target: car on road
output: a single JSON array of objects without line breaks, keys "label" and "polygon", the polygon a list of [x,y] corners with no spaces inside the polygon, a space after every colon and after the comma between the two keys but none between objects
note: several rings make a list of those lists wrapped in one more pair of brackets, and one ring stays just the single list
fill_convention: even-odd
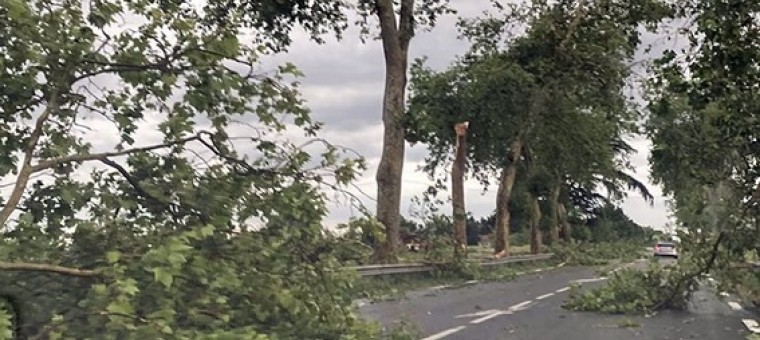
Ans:
[{"label": "car on road", "polygon": [[678,258],[678,253],[676,248],[676,244],[672,242],[657,242],[654,247],[654,257],[666,256]]}]

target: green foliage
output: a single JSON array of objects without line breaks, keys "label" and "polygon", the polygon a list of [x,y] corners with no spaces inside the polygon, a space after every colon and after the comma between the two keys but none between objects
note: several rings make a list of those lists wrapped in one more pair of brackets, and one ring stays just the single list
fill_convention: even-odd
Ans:
[{"label": "green foliage", "polygon": [[628,262],[642,257],[644,245],[642,243],[629,241],[623,241],[603,243],[584,242],[580,243],[555,245],[550,247],[550,251],[554,253],[562,261],[572,265],[599,265],[606,264],[614,260]]},{"label": "green foliage", "polygon": [[[653,264],[651,269],[645,270],[626,268],[612,274],[608,281],[601,287],[584,292],[576,285],[571,290],[570,295],[563,307],[573,310],[590,311],[598,311],[610,313],[635,314],[643,314],[650,313],[658,309],[667,308],[685,309],[690,293],[686,290],[682,290],[676,287],[677,282],[683,278],[682,273],[676,270],[665,269]],[[678,292],[673,298],[674,291]]]},{"label": "green foliage", "polygon": [[15,329],[13,313],[14,314],[11,307],[10,309],[6,302],[0,304],[0,339],[5,340],[9,340],[14,338],[14,327]]},{"label": "green foliage", "polygon": [[320,43],[324,42],[322,36],[331,33],[339,38],[348,26],[347,13],[351,4],[343,0],[320,1],[286,0],[210,0],[207,5],[207,9],[211,15],[206,20],[212,25],[218,25],[232,17],[238,17],[242,19],[247,27],[254,28],[254,41],[266,46],[274,51],[284,51],[292,42],[292,32],[295,23],[299,23],[313,40]]},{"label": "green foliage", "polygon": [[[321,124],[313,122],[298,92],[298,70],[290,64],[258,75],[258,60],[267,47],[250,41],[250,33],[269,35],[282,46],[290,24],[300,23],[317,32],[331,20],[331,7],[321,3],[302,8],[299,2],[256,2],[261,8],[228,8],[257,18],[229,14],[220,22],[210,20],[225,3],[212,1],[206,9],[193,2],[122,1],[68,2],[0,0],[0,51],[0,155],[0,176],[15,185],[1,212],[0,260],[24,267],[26,271],[0,270],[0,293],[18,299],[24,316],[20,329],[29,338],[168,339],[373,338],[378,330],[357,319],[350,307],[353,275],[340,270],[339,256],[345,256],[342,244],[323,231],[321,221],[326,213],[327,200],[320,188],[342,189],[364,166],[363,161],[316,137]],[[309,24],[310,11],[320,12],[322,16]],[[288,135],[308,142],[301,145],[287,139]],[[0,323],[8,316],[1,307]],[[124,28],[122,18],[129,18],[129,28]]]},{"label": "green foliage", "polygon": [[[760,102],[756,94],[756,87],[760,77],[758,61],[760,37],[746,27],[757,27],[760,7],[756,2],[730,2],[709,0],[678,2],[677,13],[678,18],[689,18],[690,26],[683,30],[689,44],[684,50],[668,50],[652,66],[653,76],[648,84],[648,103],[651,114],[647,122],[647,131],[653,143],[653,150],[650,159],[653,180],[663,187],[664,193],[672,197],[672,205],[682,231],[682,246],[704,261],[716,256],[717,268],[730,268],[746,261],[743,257],[746,253],[760,248],[759,199],[757,185],[760,175],[755,164],[760,154],[756,138],[758,134],[757,112]],[[716,235],[724,235],[723,243],[713,251],[708,241]],[[726,275],[727,284],[732,285],[740,282],[742,277]]]}]

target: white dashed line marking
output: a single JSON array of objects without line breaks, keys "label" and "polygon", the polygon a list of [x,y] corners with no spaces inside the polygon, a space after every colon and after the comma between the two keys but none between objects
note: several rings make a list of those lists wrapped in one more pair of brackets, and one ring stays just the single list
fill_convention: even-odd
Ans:
[{"label": "white dashed line marking", "polygon": [[602,281],[607,280],[607,277],[600,277],[602,278],[586,279],[581,279],[572,281],[570,282],[579,283],[589,283]]},{"label": "white dashed line marking", "polygon": [[570,290],[570,287],[565,287],[560,289],[559,289],[554,292],[556,293],[560,293]]},{"label": "white dashed line marking", "polygon": [[540,272],[544,270],[540,268],[539,268],[535,269],[534,268],[533,272]]},{"label": "white dashed line marking", "polygon": [[753,333],[760,333],[760,324],[756,321],[752,319],[743,319],[742,321],[747,328]]},{"label": "white dashed line marking", "polygon": [[741,310],[743,309],[741,305],[739,303],[732,301],[728,301],[727,303],[730,307],[732,309],[736,311]]},{"label": "white dashed line marking", "polygon": [[[522,302],[512,306],[506,311],[502,310],[491,310],[484,312],[477,313],[477,314],[484,313],[488,314],[477,319],[470,321],[471,324],[478,324],[496,317],[503,315],[509,315],[521,310],[526,309],[527,306],[532,303],[532,300],[528,300],[523,302]],[[472,313],[470,316],[474,316]]]},{"label": "white dashed line marking", "polygon": [[469,323],[473,324],[478,324],[501,315],[512,314],[512,312],[510,311],[496,311],[492,313],[483,317],[473,320]]},{"label": "white dashed line marking", "polygon": [[512,306],[509,309],[514,311],[524,309],[524,307],[532,303],[532,300],[528,300]]},{"label": "white dashed line marking", "polygon": [[474,313],[459,315],[455,316],[455,318],[462,318],[475,317],[487,315],[494,313],[499,312],[499,310],[492,309],[490,310],[482,311]]},{"label": "white dashed line marking", "polygon": [[552,293],[545,294],[537,297],[536,300],[541,300],[552,296],[556,294],[552,292]]},{"label": "white dashed line marking", "polygon": [[452,328],[435,334],[425,338],[421,339],[422,340],[436,340],[441,339],[449,335],[453,334],[462,330],[466,328],[466,326],[460,326],[458,327]]},{"label": "white dashed line marking", "polygon": [[517,276],[525,274],[525,272],[519,271],[521,272],[516,272],[515,275],[519,275]]}]

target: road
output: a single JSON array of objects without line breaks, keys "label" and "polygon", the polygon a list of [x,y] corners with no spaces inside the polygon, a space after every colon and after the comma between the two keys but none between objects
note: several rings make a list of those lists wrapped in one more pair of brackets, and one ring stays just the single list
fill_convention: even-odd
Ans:
[{"label": "road", "polygon": [[[362,305],[360,311],[364,317],[380,322],[384,326],[392,326],[404,321],[414,324],[421,333],[424,340],[507,339],[552,339],[575,340],[614,339],[710,339],[730,340],[746,338],[758,317],[730,298],[720,298],[706,288],[695,293],[693,302],[687,311],[663,311],[651,317],[614,315],[588,312],[571,312],[560,307],[567,296],[571,282],[576,282],[586,287],[602,284],[605,279],[594,268],[580,267],[561,267],[525,274],[512,281],[476,283],[457,288],[436,288],[411,292],[403,299]],[[625,266],[646,266],[645,259]]]}]

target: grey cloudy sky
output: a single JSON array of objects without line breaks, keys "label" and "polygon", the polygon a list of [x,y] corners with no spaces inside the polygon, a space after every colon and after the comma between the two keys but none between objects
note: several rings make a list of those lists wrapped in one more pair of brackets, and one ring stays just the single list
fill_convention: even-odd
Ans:
[{"label": "grey cloudy sky", "polygon": [[[289,53],[272,57],[265,61],[266,66],[289,61],[296,64],[306,77],[301,80],[303,93],[313,113],[314,119],[325,123],[325,128],[321,135],[331,142],[357,150],[367,159],[369,168],[358,181],[358,187],[370,197],[363,196],[364,204],[374,212],[376,190],[374,177],[382,146],[381,110],[384,70],[382,49],[378,41],[361,42],[356,29],[351,29],[340,42],[330,38],[324,45],[318,45],[308,40],[306,36],[298,32]],[[456,17],[448,16],[441,19],[432,31],[418,33],[411,44],[410,59],[426,56],[431,67],[444,68],[468,47],[467,41],[457,39]],[[661,190],[650,183],[647,157],[651,146],[644,137],[634,137],[630,143],[639,151],[631,159],[636,171],[636,177],[648,184],[656,200],[652,207],[640,197],[633,193],[621,204],[626,213],[639,224],[661,227],[667,223],[669,214]],[[402,214],[409,216],[410,198],[420,194],[430,183],[426,176],[417,170],[427,153],[423,146],[407,147],[403,179]],[[467,181],[466,186],[466,208],[477,217],[491,214],[495,207],[495,186],[484,193],[481,185],[474,181]],[[488,0],[469,0],[453,2],[459,16],[473,17],[490,8]],[[327,221],[328,226],[345,221],[355,212],[344,204],[334,203]]]}]

